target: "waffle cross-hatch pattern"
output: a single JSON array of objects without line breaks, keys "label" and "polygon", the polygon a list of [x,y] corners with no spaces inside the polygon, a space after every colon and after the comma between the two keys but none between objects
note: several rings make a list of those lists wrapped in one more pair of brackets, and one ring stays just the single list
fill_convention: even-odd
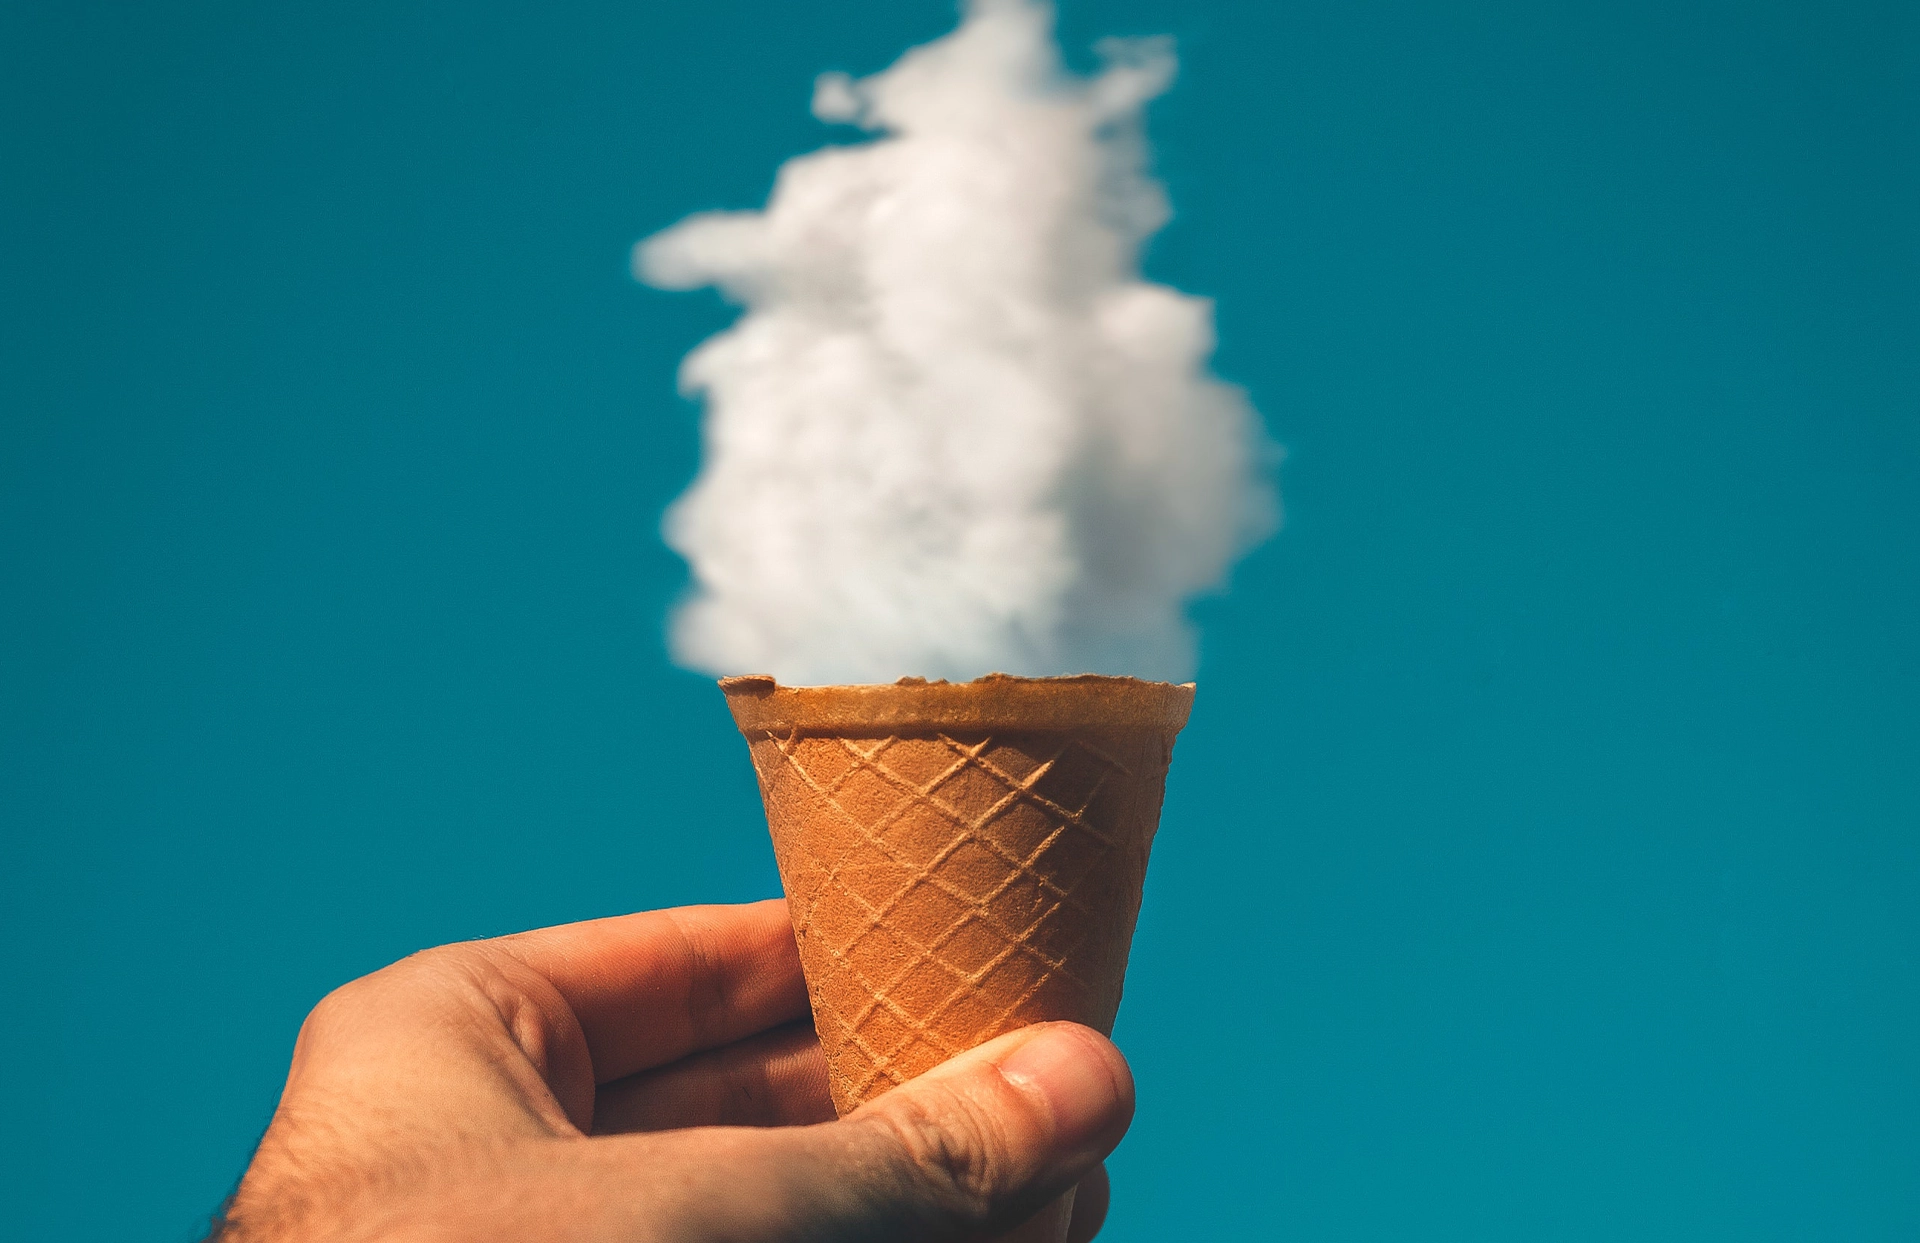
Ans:
[{"label": "waffle cross-hatch pattern", "polygon": [[860,738],[793,733],[763,735],[751,743],[840,1112],[1002,1031],[1047,1018],[1069,1018],[1110,1030],[1162,791],[1169,738],[1152,735],[1089,736],[1083,733],[889,735]]}]

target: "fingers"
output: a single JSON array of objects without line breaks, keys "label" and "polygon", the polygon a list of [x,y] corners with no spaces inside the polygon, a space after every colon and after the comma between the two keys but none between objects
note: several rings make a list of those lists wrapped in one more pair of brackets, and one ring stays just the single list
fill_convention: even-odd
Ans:
[{"label": "fingers", "polygon": [[1110,1181],[1105,1165],[1101,1163],[1079,1182],[1073,1205],[1071,1222],[1067,1235],[1067,1243],[1087,1243],[1095,1237],[1104,1223],[1110,1203]]},{"label": "fingers", "polygon": [[1097,1033],[1076,1024],[1052,1023],[1012,1032],[876,1099],[841,1125],[860,1133],[852,1144],[859,1168],[869,1171],[864,1193],[847,1226],[880,1225],[876,1237],[967,1237],[1004,1230],[1022,1221],[1077,1184],[1114,1148],[1131,1122],[1134,1100],[1131,1072],[1116,1048]]},{"label": "fingers", "polygon": [[810,1020],[802,1020],[718,1049],[702,1052],[601,1088],[594,1111],[594,1132],[605,1135],[711,1126],[791,1126],[833,1121],[835,1115],[828,1092],[826,1062]]},{"label": "fingers", "polygon": [[564,925],[483,943],[520,961],[551,981],[576,1016],[587,1042],[597,1082],[604,1084],[808,1015],[808,1005],[785,901],[776,899],[747,905],[686,907]]},{"label": "fingers", "polygon": [[[813,1127],[758,1131],[724,1129],[600,1142],[614,1144],[645,1142],[656,1172],[650,1187],[674,1201],[656,1205],[674,1238],[697,1240],[959,1240],[992,1238],[1024,1221],[1087,1178],[1124,1134],[1133,1112],[1133,1084],[1126,1064],[1110,1042],[1084,1026],[1054,1022],[1009,1033],[881,1096],[842,1121]],[[663,1179],[659,1143],[671,1139],[680,1144],[685,1173]]]}]

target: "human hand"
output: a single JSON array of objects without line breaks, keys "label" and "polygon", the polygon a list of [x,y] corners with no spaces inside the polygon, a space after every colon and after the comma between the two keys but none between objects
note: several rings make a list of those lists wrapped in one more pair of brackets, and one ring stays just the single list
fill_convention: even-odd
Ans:
[{"label": "human hand", "polygon": [[1132,1120],[1133,1082],[1119,1051],[1093,1030],[1050,1023],[1008,1034],[956,1058],[835,1122],[784,902],[647,912],[428,950],[334,991],[305,1020],[279,1107],[213,1238],[225,1243],[352,1241],[566,1243],[785,1243],[803,1240],[971,1240],[1005,1231],[1079,1184],[1070,1240],[1091,1239],[1105,1214],[1108,1188],[1102,1162]]}]

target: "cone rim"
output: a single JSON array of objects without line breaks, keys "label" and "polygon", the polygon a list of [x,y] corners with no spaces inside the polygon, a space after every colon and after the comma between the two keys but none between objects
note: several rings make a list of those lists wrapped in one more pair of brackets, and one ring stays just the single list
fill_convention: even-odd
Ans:
[{"label": "cone rim", "polygon": [[721,678],[719,684],[742,734],[841,733],[927,729],[1098,730],[1140,728],[1177,732],[1187,723],[1196,685],[1148,681],[1130,677],[1089,674],[1028,678],[996,673],[965,682],[903,678],[893,683],[785,687],[766,674]]}]

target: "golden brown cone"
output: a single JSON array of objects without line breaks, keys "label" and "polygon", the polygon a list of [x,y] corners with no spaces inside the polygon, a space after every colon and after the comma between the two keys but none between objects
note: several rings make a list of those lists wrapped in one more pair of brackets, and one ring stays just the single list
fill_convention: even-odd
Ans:
[{"label": "golden brown cone", "polygon": [[974,681],[785,689],[766,677],[728,678],[720,684],[753,756],[839,1114],[992,1037],[1036,1021],[1071,1020],[1111,1033],[1173,743],[1190,710],[1193,687],[1096,676],[1038,679],[991,676]]},{"label": "golden brown cone", "polygon": [[[1030,1023],[1068,1019],[1111,1034],[1175,736],[1188,718],[1194,687],[1090,675],[1039,679],[991,675],[965,684],[906,679],[885,685],[784,688],[769,677],[727,678],[720,683],[755,764],[837,1111],[840,1115],[966,1049]],[[1003,1243],[1056,1243],[1064,1238],[1073,1198],[1071,1192],[1003,1239]]]}]

